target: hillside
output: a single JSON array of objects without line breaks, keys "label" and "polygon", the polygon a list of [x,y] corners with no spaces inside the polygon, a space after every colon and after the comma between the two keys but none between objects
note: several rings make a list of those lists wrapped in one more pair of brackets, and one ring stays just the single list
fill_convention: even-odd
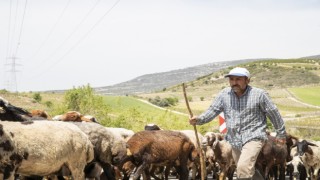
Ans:
[{"label": "hillside", "polygon": [[[284,89],[292,87],[298,87],[319,85],[320,81],[320,60],[305,60],[289,59],[287,60],[278,60],[258,61],[241,64],[238,66],[246,67],[251,73],[251,85],[269,90],[277,90]],[[194,100],[198,101],[200,96],[201,97],[207,98],[211,99],[211,97],[223,88],[229,86],[227,79],[223,77],[233,67],[231,67],[200,77],[195,80],[187,82],[188,88],[188,92],[191,96],[195,96]],[[156,96],[164,97],[165,96],[170,96],[182,98],[182,94],[181,83],[167,88],[163,91],[148,93],[141,93],[137,95],[146,98]]]},{"label": "hillside", "polygon": [[[287,123],[295,127],[299,125],[294,122],[308,120],[308,124],[314,127],[317,126],[320,119],[320,108],[317,104],[313,105],[307,102],[308,94],[319,94],[312,91],[317,91],[320,87],[320,60],[318,59],[311,60],[301,59],[290,59],[286,60],[277,60],[259,61],[251,62],[239,65],[240,66],[245,67],[251,72],[252,76],[250,84],[253,86],[266,89],[280,110],[281,114]],[[228,80],[224,76],[232,67],[227,68],[205,76],[199,77],[195,80],[186,83],[188,97],[192,99],[190,105],[194,114],[199,114],[208,108],[212,100],[221,89],[229,86]],[[170,97],[179,99],[178,105],[170,107],[170,109],[186,113],[188,113],[185,105],[181,83],[161,91],[150,93],[143,93],[136,95],[139,97],[147,100],[156,98],[157,97],[162,99]],[[320,96],[312,96],[313,101],[320,102]],[[295,93],[299,90],[300,94]],[[300,122],[299,127],[301,127]]]},{"label": "hillside", "polygon": [[301,59],[320,59],[320,55],[315,55],[311,56],[301,57]]},{"label": "hillside", "polygon": [[103,95],[124,95],[131,94],[146,93],[161,90],[168,87],[173,86],[180,83],[194,80],[199,77],[216,72],[222,69],[244,63],[252,62],[253,61],[257,61],[257,59],[247,59],[245,60],[227,61],[221,62],[217,62],[181,69],[166,72],[150,74],[143,75],[128,81],[117,84],[111,86],[99,87],[95,88],[96,92]]}]

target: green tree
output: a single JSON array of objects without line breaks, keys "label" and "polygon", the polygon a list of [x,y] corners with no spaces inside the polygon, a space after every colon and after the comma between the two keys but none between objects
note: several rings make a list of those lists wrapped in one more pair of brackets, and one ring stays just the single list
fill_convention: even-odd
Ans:
[{"label": "green tree", "polygon": [[94,90],[89,86],[91,85],[87,85],[82,87],[74,88],[66,92],[65,95],[64,100],[65,108],[68,112],[69,111],[71,110],[80,112],[82,114],[87,114],[95,116],[99,121],[103,121],[108,120],[108,112],[110,111],[110,107],[106,105],[102,96],[95,94]]}]

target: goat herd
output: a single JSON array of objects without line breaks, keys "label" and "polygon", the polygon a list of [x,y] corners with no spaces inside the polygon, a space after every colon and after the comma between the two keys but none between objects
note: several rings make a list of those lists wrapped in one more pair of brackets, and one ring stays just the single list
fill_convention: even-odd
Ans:
[{"label": "goat herd", "polygon": [[[109,180],[128,179],[168,179],[169,175],[175,175],[179,180],[200,179],[201,175],[213,177],[213,179],[233,179],[236,168],[232,155],[230,144],[225,141],[222,134],[212,132],[208,132],[203,135],[198,133],[202,148],[197,147],[197,140],[193,130],[162,130],[156,125],[146,125],[145,130],[134,133],[131,129],[104,127],[92,116],[85,116],[76,111],[72,111],[50,118],[45,112],[37,110],[30,112],[12,105],[0,96],[0,179],[20,180],[27,179],[72,179],[76,180],[87,179],[105,179]],[[257,159],[256,167],[266,179],[283,179],[287,177],[299,179],[318,179],[318,171],[320,167],[320,148],[317,143],[301,139],[287,134],[287,143],[283,145],[275,144],[274,137],[268,134],[268,139]],[[205,175],[201,174],[199,148],[203,151],[206,167]]]}]

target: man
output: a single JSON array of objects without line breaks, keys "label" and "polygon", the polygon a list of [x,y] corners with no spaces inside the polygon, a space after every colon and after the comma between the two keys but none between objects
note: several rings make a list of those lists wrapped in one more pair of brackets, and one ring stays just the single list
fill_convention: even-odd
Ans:
[{"label": "man", "polygon": [[282,144],[286,144],[285,136],[286,132],[285,129],[284,122],[277,108],[268,95],[267,92],[261,89],[249,86],[250,78],[250,74],[248,70],[240,67],[236,67],[229,72],[225,77],[229,78],[230,87],[223,89],[217,96],[210,106],[207,111],[198,116],[194,116],[189,119],[190,125],[201,125],[211,121],[223,111],[227,128],[227,133],[225,138],[232,146],[232,154],[237,166],[237,170],[236,172],[238,179],[251,180],[264,179],[255,169],[255,163],[260,152],[267,138],[266,130],[267,126],[267,117],[270,119],[277,133],[276,138],[276,142]]}]

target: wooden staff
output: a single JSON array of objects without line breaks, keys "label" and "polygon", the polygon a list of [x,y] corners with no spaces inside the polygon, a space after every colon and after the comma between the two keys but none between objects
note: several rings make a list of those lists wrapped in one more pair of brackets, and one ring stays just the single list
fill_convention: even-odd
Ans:
[{"label": "wooden staff", "polygon": [[[200,159],[201,175],[201,180],[204,180],[206,176],[206,171],[205,167],[206,167],[204,159],[203,151],[202,151],[199,139],[197,130],[196,125],[193,125],[194,129],[197,142],[197,147],[198,145],[197,149],[200,155]],[[188,110],[191,118],[193,117],[193,114],[190,108],[189,103],[186,92],[185,84],[183,83],[182,85],[183,89],[184,97],[186,104]]]}]

